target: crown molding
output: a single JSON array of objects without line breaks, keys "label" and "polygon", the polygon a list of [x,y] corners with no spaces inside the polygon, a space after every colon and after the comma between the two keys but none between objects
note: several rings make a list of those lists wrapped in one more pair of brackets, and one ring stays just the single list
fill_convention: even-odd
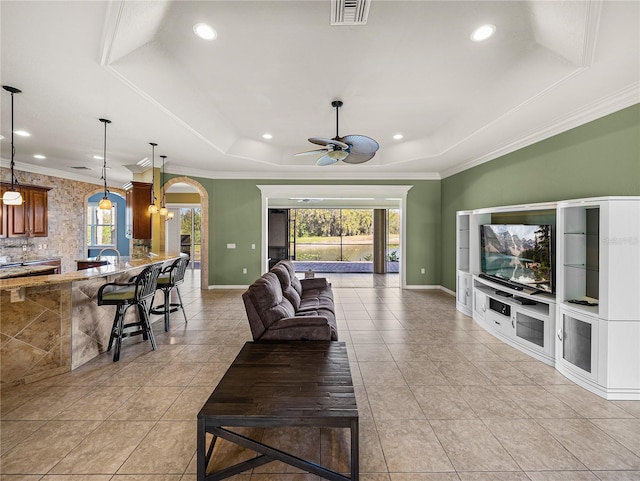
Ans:
[{"label": "crown molding", "polygon": [[440,173],[441,178],[446,178],[531,145],[616,112],[636,104],[640,103],[640,82],[635,82],[603,98],[596,102],[573,111],[566,115],[556,118],[543,128],[529,134],[520,137],[498,147],[486,154],[450,169],[446,169]]},{"label": "crown molding", "polygon": [[[313,171],[267,172],[215,172],[196,169],[186,169],[182,168],[177,172],[165,172],[175,175],[183,175],[191,177],[198,177],[217,180],[252,180],[256,179],[273,180],[345,180],[349,181],[370,180],[441,180],[441,176],[437,173],[427,173],[415,172],[401,173],[395,172],[391,173],[375,172],[329,172],[330,168],[325,168],[326,172],[319,173],[318,170]],[[312,169],[317,167],[311,166]]]},{"label": "crown molding", "polygon": [[[103,186],[101,179],[97,179],[93,177],[89,177],[74,173],[46,167],[38,165],[30,164],[19,162],[15,162],[15,170],[22,172],[26,172],[54,177],[92,184]],[[10,168],[10,162],[5,159],[0,159],[0,167]],[[117,188],[122,187],[119,185],[107,185],[110,187]]]}]

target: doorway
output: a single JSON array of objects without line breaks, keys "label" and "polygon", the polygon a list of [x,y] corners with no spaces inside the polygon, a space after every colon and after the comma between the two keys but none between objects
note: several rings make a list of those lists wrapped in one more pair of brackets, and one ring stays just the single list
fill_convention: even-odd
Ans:
[{"label": "doorway", "polygon": [[177,205],[167,204],[168,210],[173,213],[174,217],[172,220],[167,222],[166,235],[167,252],[178,252],[189,255],[190,261],[188,269],[200,269],[202,257],[202,250],[201,229],[202,225],[201,214],[201,209],[199,205]]},{"label": "doorway", "polygon": [[[270,252],[269,216],[272,209],[278,209],[288,212],[292,209],[313,207],[319,209],[357,209],[382,210],[386,211],[388,224],[399,225],[396,235],[389,234],[386,239],[387,248],[382,257],[395,264],[398,274],[389,274],[397,279],[393,282],[401,288],[406,287],[406,259],[402,253],[406,252],[406,218],[403,214],[406,210],[407,196],[412,185],[353,185],[341,184],[311,185],[307,184],[301,185],[271,185],[257,185],[261,192],[262,200],[262,259],[263,271],[268,270],[273,251]],[[345,258],[345,243],[343,239],[340,243],[336,242],[338,251],[342,243],[342,253],[335,253],[336,258]],[[379,274],[339,274],[373,278]],[[300,244],[296,241],[296,258],[299,253]],[[288,248],[294,242],[289,234]],[[359,261],[368,254],[357,255]],[[370,284],[371,280],[364,280]],[[336,246],[330,247],[335,250]]]},{"label": "doorway", "polygon": [[201,289],[209,289],[209,272],[208,251],[209,199],[207,190],[198,182],[188,177],[174,177],[165,183],[166,203],[168,210],[173,213],[173,219],[164,222],[164,238],[165,252],[183,252],[189,254],[191,259],[188,270],[194,283],[198,283]]}]

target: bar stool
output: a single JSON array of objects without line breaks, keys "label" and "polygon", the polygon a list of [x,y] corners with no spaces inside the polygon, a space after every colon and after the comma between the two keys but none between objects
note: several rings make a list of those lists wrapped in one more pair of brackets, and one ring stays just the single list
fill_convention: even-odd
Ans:
[{"label": "bar stool", "polygon": [[[189,260],[189,256],[182,256],[173,262],[173,263],[162,270],[158,278],[156,289],[163,291],[164,297],[164,303],[156,305],[150,309],[150,313],[164,315],[164,323],[165,331],[169,331],[170,314],[181,309],[186,323],[188,322],[186,314],[184,310],[182,301],[178,286],[183,283],[185,273]],[[179,303],[170,303],[170,294],[174,287],[177,294]]]},{"label": "bar stool", "polygon": [[[107,351],[110,351],[115,339],[115,346],[113,361],[117,362],[120,356],[121,342],[123,338],[141,334],[144,340],[151,340],[152,349],[156,351],[157,345],[151,327],[149,319],[149,306],[155,293],[158,277],[162,268],[162,264],[154,264],[145,268],[136,276],[131,279],[129,283],[108,283],[101,286],[98,292],[98,305],[116,305],[116,310]],[[136,305],[138,322],[124,323],[125,315],[128,308]],[[125,332],[126,328],[136,327],[137,329]]]}]

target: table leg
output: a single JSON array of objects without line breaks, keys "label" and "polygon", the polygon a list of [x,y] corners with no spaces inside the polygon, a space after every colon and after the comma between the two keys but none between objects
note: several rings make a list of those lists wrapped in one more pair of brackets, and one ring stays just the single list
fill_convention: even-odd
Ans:
[{"label": "table leg", "polygon": [[357,418],[351,421],[351,481],[359,481],[359,423]]},{"label": "table leg", "polygon": [[206,474],[206,440],[205,419],[198,419],[197,424],[197,481],[204,481]]}]

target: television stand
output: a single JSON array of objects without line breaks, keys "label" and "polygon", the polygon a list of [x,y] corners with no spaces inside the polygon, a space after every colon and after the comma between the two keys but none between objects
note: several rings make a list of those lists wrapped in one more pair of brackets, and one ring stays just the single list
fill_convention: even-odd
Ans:
[{"label": "television stand", "polygon": [[506,286],[502,289],[497,289],[495,280],[489,276],[478,275],[473,277],[473,319],[494,336],[522,352],[550,365],[555,365],[555,317],[556,305],[555,298],[539,297],[533,299],[530,293],[515,289],[512,285]]}]

